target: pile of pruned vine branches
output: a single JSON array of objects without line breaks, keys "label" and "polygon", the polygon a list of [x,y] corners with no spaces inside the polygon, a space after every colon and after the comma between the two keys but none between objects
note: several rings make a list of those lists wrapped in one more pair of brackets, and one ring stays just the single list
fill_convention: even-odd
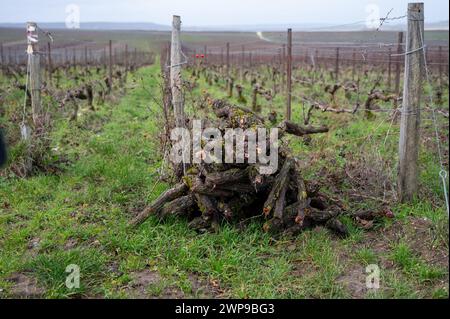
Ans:
[{"label": "pile of pruned vine branches", "polygon": [[[346,235],[347,229],[337,218],[344,212],[343,205],[328,197],[321,192],[317,183],[307,181],[303,178],[298,159],[292,156],[290,151],[283,141],[283,136],[290,134],[297,136],[327,132],[328,127],[304,127],[289,121],[284,121],[277,126],[281,142],[278,146],[278,168],[271,174],[260,174],[259,164],[250,164],[246,153],[244,163],[207,163],[191,164],[184,174],[180,174],[178,183],[166,191],[132,220],[131,225],[136,227],[152,215],[163,219],[172,216],[186,217],[189,221],[189,225],[200,232],[215,230],[222,222],[241,222],[257,216],[265,219],[263,230],[275,234],[283,232],[296,235],[303,230],[318,225],[323,225],[341,235]],[[226,128],[239,128],[243,130],[250,128],[266,128],[266,120],[259,115],[248,109],[230,104],[223,100],[214,100],[209,98],[207,107],[211,109],[213,115],[202,120],[204,126],[217,127],[223,134]]]}]

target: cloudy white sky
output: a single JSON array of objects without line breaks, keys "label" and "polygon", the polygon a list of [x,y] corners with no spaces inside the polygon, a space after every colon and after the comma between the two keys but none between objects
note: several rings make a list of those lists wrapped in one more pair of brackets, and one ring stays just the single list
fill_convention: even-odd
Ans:
[{"label": "cloudy white sky", "polygon": [[[408,0],[262,0],[130,0],[126,1],[114,0],[75,0],[71,1],[57,0],[0,0],[0,23],[32,21],[49,22],[64,22],[66,17],[65,7],[69,4],[79,5],[81,22],[152,22],[162,24],[170,24],[172,14],[182,15],[183,24],[191,26],[223,25],[264,24],[291,24],[314,23],[342,24],[365,20],[367,16],[366,6],[372,4],[378,5],[382,15],[393,8],[392,16],[403,15],[406,11]],[[424,0],[426,21],[431,22],[448,20],[449,0]]]}]

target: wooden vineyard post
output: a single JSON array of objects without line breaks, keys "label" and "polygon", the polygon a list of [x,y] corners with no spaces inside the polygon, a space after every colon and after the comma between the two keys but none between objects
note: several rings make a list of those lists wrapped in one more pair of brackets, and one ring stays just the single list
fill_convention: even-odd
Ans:
[{"label": "wooden vineyard post", "polygon": [[286,71],[287,75],[287,82],[286,89],[287,93],[286,110],[286,120],[290,120],[291,118],[291,99],[292,77],[292,29],[288,29],[287,48],[287,61],[286,65],[287,65]]},{"label": "wooden vineyard post", "polygon": [[226,44],[226,76],[229,77],[230,75],[230,54],[229,56],[230,50],[230,44],[228,41]]},{"label": "wooden vineyard post", "polygon": [[52,61],[51,44],[49,41],[47,44],[48,49],[47,55],[48,53],[47,59],[47,67],[48,77],[49,85],[52,85],[52,74],[53,70]]},{"label": "wooden vineyard post", "polygon": [[172,29],[171,50],[170,73],[170,81],[172,97],[172,102],[174,110],[175,124],[177,128],[185,128],[185,120],[183,100],[182,91],[181,68],[181,52],[180,33],[181,21],[180,16],[173,15],[173,20]]},{"label": "wooden vineyard post", "polygon": [[441,92],[443,89],[442,69],[443,60],[442,51],[442,46],[439,46],[438,50],[438,68],[439,82],[439,86]]},{"label": "wooden vineyard post", "polygon": [[245,46],[243,45],[241,50],[242,50],[241,54],[240,77],[240,81],[243,82],[244,80],[244,73],[245,57]]},{"label": "wooden vineyard post", "polygon": [[281,71],[283,68],[282,54],[282,50],[280,47],[278,50],[278,67]]},{"label": "wooden vineyard post", "polygon": [[108,93],[111,93],[112,87],[112,72],[113,74],[112,68],[113,64],[112,59],[112,40],[109,40],[109,66],[108,79],[109,83],[108,88]]},{"label": "wooden vineyard post", "polygon": [[128,44],[125,44],[125,71],[124,80],[126,86],[126,84],[128,71],[129,67],[128,56]]},{"label": "wooden vineyard post", "polygon": [[208,61],[207,48],[206,44],[204,47],[204,54],[203,52],[204,56],[204,64],[206,65]]},{"label": "wooden vineyard post", "polygon": [[390,92],[391,86],[391,80],[392,62],[392,51],[390,47],[388,50],[388,70],[387,87]]},{"label": "wooden vineyard post", "polygon": [[1,66],[0,70],[3,72],[4,72],[5,64],[4,52],[3,43],[0,43],[0,56]]},{"label": "wooden vineyard post", "polygon": [[305,67],[305,69],[310,62],[310,54],[308,48],[306,48],[305,53],[305,57],[304,61]]},{"label": "wooden vineyard post", "polygon": [[103,49],[103,55],[102,59],[103,57],[102,61],[105,72],[106,75],[107,71],[107,51],[105,46]]},{"label": "wooden vineyard post", "polygon": [[396,66],[395,85],[395,93],[398,97],[400,94],[400,81],[401,63],[401,59],[402,61],[400,54],[401,54],[403,50],[402,51],[403,36],[403,32],[399,32],[398,35],[397,54]]},{"label": "wooden vineyard post", "polygon": [[75,71],[76,69],[76,50],[74,47],[73,52],[72,58],[73,60],[73,67]]},{"label": "wooden vineyard post", "polygon": [[352,78],[353,82],[355,80],[356,70],[356,49],[353,49],[352,56]]},{"label": "wooden vineyard post", "polygon": [[84,62],[85,68],[87,71],[88,67],[88,50],[87,46],[85,46],[84,51]]},{"label": "wooden vineyard post", "polygon": [[338,82],[339,78],[339,48],[336,48],[335,66],[335,82]]},{"label": "wooden vineyard post", "polygon": [[317,49],[315,49],[314,66],[314,70],[319,70],[319,50]]},{"label": "wooden vineyard post", "polygon": [[281,68],[282,72],[282,85],[284,90],[286,82],[286,76],[285,78],[286,72],[285,74],[286,66],[286,46],[284,43],[282,46],[282,64]]},{"label": "wooden vineyard post", "polygon": [[403,103],[400,128],[399,157],[399,168],[397,185],[398,189],[399,201],[404,202],[412,200],[417,191],[418,183],[418,162],[420,115],[420,102],[422,86],[424,59],[422,38],[424,34],[424,7],[423,3],[408,3],[408,24],[406,44],[404,89],[403,96]]},{"label": "wooden vineyard post", "polygon": [[2,67],[5,62],[4,54],[4,50],[3,43],[0,43],[0,60],[2,65]]},{"label": "wooden vineyard post", "polygon": [[[226,89],[228,92],[229,95],[230,89],[231,74],[230,65],[230,45],[227,41],[226,46]],[[231,87],[231,91],[232,93],[232,89]]]},{"label": "wooden vineyard post", "polygon": [[30,68],[29,88],[31,97],[32,113],[33,122],[35,126],[39,125],[42,110],[41,103],[41,81],[40,58],[38,42],[38,37],[37,24],[33,22],[28,22],[27,25],[27,53],[29,56],[29,70]]}]

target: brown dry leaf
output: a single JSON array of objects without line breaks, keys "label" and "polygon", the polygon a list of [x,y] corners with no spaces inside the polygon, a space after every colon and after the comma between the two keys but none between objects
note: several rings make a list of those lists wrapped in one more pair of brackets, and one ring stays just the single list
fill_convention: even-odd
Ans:
[{"label": "brown dry leaf", "polygon": [[356,220],[359,226],[363,227],[362,228],[367,230],[373,228],[374,225],[374,221],[372,220],[370,221],[362,219],[358,217],[356,217]]}]

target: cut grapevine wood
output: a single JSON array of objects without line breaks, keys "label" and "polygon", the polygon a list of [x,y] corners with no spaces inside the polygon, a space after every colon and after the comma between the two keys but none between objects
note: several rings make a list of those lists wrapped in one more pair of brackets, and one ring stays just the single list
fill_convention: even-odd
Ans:
[{"label": "cut grapevine wood", "polygon": [[[182,177],[179,184],[165,192],[130,223],[136,227],[151,215],[161,218],[172,216],[183,217],[189,220],[189,226],[199,232],[214,231],[223,222],[240,222],[253,218],[266,219],[262,229],[273,234],[284,232],[295,234],[307,228],[322,225],[341,235],[346,234],[346,227],[337,219],[344,210],[318,191],[314,183],[308,186],[301,173],[299,160],[293,157],[287,147],[281,145],[278,149],[279,168],[268,176],[259,172],[257,163],[249,163],[247,159],[242,163],[193,163]],[[208,117],[202,120],[202,124],[225,128],[266,128],[268,124],[264,118],[249,109],[231,104],[223,100],[213,100],[208,95],[208,103],[203,107],[217,118]],[[291,121],[284,121],[277,126],[282,138],[286,133],[298,136],[328,132],[328,127],[303,127]]]},{"label": "cut grapevine wood", "polygon": [[[289,175],[291,164],[290,160],[286,160],[275,181],[270,193],[266,200],[264,204],[263,212],[265,216],[269,216],[273,209],[276,205],[278,200],[279,200],[281,195],[284,197],[286,192],[285,187],[288,183]],[[285,204],[281,203],[279,206],[283,205],[283,209]],[[274,216],[277,217],[282,218],[282,216]],[[285,198],[281,198],[282,202]],[[280,212],[277,213],[280,214]]]},{"label": "cut grapevine wood", "polygon": [[158,212],[157,216],[161,218],[165,218],[169,216],[181,216],[189,214],[196,207],[195,202],[195,195],[190,194],[183,196],[179,197],[168,203],[164,205],[160,211]]},{"label": "cut grapevine wood", "polygon": [[324,133],[329,131],[328,127],[324,126],[318,127],[311,127],[313,126],[304,127],[294,123],[291,121],[287,121],[287,120],[282,122],[279,126],[284,132],[294,135],[299,136],[307,135],[309,134]]},{"label": "cut grapevine wood", "polygon": [[167,202],[172,201],[185,194],[188,189],[187,185],[182,182],[178,184],[174,187],[166,191],[154,202],[140,213],[131,223],[133,225],[137,225],[141,223],[145,220],[153,213],[157,213]]}]

